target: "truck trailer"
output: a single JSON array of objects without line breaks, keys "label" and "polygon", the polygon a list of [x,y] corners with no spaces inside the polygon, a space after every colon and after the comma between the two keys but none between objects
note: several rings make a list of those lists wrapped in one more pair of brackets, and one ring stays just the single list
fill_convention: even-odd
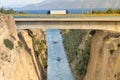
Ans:
[{"label": "truck trailer", "polygon": [[51,10],[47,13],[50,14],[68,14],[68,11],[66,10]]}]

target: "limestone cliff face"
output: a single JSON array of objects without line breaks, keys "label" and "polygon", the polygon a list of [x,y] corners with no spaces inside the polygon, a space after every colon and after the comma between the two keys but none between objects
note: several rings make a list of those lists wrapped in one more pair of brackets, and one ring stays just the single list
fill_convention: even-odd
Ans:
[{"label": "limestone cliff face", "polygon": [[[42,75],[43,73],[44,75],[44,69],[41,67],[39,67],[43,64],[38,64],[37,60],[40,60],[38,59],[34,56],[34,58],[32,54],[35,54],[33,43],[31,36],[28,35],[28,32],[24,31],[22,33],[24,34],[22,34],[23,36],[21,40],[20,37],[21,36],[18,37],[16,28],[15,23],[12,17],[10,16],[6,16],[4,17],[0,17],[0,80],[42,80],[44,79]],[[24,41],[22,41],[23,38]],[[36,59],[36,63],[35,61]]]},{"label": "limestone cliff face", "polygon": [[[46,48],[47,48],[46,45],[45,39],[44,34],[45,36],[44,32],[39,29],[27,29],[25,30],[19,30],[18,33],[19,37],[26,47],[25,46],[26,49],[32,57],[33,61],[35,66],[34,66],[36,69],[36,71],[38,75],[41,80],[46,80],[46,75],[47,77],[46,73],[47,75],[46,70],[47,72],[46,68],[48,68],[43,65],[47,65],[47,59]],[[45,43],[41,42],[44,41]],[[44,62],[45,60],[46,62]],[[42,55],[44,56],[41,56]]]},{"label": "limestone cliff face", "polygon": [[91,51],[89,63],[87,73],[85,79],[86,80],[120,80],[120,33],[107,32],[103,31],[97,31],[93,37],[91,44]]}]

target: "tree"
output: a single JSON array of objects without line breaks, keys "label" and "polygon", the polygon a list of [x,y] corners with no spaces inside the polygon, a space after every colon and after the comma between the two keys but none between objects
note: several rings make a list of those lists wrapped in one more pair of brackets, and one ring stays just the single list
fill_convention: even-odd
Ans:
[{"label": "tree", "polygon": [[96,10],[92,10],[92,14],[96,14],[98,12]]},{"label": "tree", "polygon": [[3,6],[0,10],[1,13],[4,13],[5,9],[4,11],[4,7]]},{"label": "tree", "polygon": [[101,14],[105,12],[102,11],[101,10],[97,11],[97,14]]},{"label": "tree", "polygon": [[111,8],[110,8],[105,12],[109,14],[114,13],[114,10]]},{"label": "tree", "polygon": [[11,8],[10,10],[9,8],[9,13],[14,13],[15,11]]},{"label": "tree", "polygon": [[120,14],[120,9],[118,9],[117,8],[116,13]]}]

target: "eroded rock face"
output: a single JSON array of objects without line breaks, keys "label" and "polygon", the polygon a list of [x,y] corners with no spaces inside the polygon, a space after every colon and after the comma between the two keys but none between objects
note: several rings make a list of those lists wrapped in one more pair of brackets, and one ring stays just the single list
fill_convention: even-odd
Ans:
[{"label": "eroded rock face", "polygon": [[120,78],[120,33],[116,33],[101,31],[97,31],[95,35],[93,37],[91,45],[91,50],[90,59],[87,72],[85,79],[86,80],[119,80]]},{"label": "eroded rock face", "polygon": [[[41,75],[38,73],[37,73],[34,60],[33,61],[33,56],[27,51],[24,45],[25,44],[21,42],[17,35],[17,32],[14,20],[11,16],[7,16],[3,17],[0,17],[0,80],[43,80]],[[11,44],[10,45],[5,46],[5,39],[9,40],[10,42]],[[12,47],[11,49],[11,45],[12,44],[13,44]]]},{"label": "eroded rock face", "polygon": [[[44,40],[45,41],[44,35],[40,29],[27,29],[25,30],[20,30],[18,31],[19,37],[23,43],[25,47],[26,51],[28,51],[28,52],[32,57],[33,63],[34,61],[34,66],[36,70],[37,74],[38,75],[40,80],[46,80],[47,73],[45,72],[47,71],[45,67],[44,68],[44,64],[48,64],[43,62],[45,61],[42,60],[47,60],[47,54],[45,53],[46,51],[46,44],[42,42]],[[42,55],[44,56],[41,56]]]}]

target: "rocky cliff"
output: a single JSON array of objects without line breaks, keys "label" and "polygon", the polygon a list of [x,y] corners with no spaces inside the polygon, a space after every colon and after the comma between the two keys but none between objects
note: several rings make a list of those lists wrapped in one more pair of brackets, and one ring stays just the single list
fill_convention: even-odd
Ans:
[{"label": "rocky cliff", "polygon": [[[45,59],[46,61],[47,54],[45,54],[46,51],[45,38],[42,31],[39,30],[37,33],[36,30],[18,30],[17,32],[16,26],[14,20],[11,16],[1,16],[0,19],[0,52],[0,80],[44,80],[46,79],[46,64]],[[43,49],[39,51],[41,51],[42,52],[38,52],[41,46],[37,49],[38,48],[34,46],[39,46],[34,43],[34,38],[35,38],[39,41],[37,42],[42,45]],[[45,56],[40,57],[41,54]],[[43,41],[44,41],[44,43],[40,42]],[[44,64],[45,66],[43,66],[43,62]],[[37,36],[34,37],[34,35],[35,35]]]},{"label": "rocky cliff", "polygon": [[120,33],[109,32],[103,31],[97,31],[93,37],[92,39],[91,46],[91,51],[89,63],[87,73],[85,79],[86,80],[120,80],[120,67],[119,69],[120,65]]},{"label": "rocky cliff", "polygon": [[66,30],[68,31],[63,31],[63,41],[67,55],[68,55],[68,59],[74,75],[76,79],[77,80],[120,80],[120,45],[120,33],[111,32],[105,31],[98,31],[92,30],[94,31],[76,30]]},{"label": "rocky cliff", "polygon": [[[63,41],[66,52],[68,56],[68,59],[76,80],[120,80],[120,67],[119,69],[120,63],[120,33],[111,32],[103,31],[94,31],[96,30],[91,31],[87,30],[88,31],[82,30],[68,30],[64,31],[65,30],[62,31],[63,37]],[[0,19],[0,69],[0,80],[46,80],[47,68],[47,48],[45,39],[45,35],[44,31],[37,29],[33,29],[17,30],[16,27],[14,19],[10,16],[1,16]]]}]

